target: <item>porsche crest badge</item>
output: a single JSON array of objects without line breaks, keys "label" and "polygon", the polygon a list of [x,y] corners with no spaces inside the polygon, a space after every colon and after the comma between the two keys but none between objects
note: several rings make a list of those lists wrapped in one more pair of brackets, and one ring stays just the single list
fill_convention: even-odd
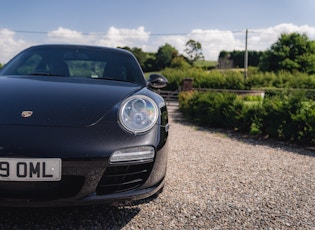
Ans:
[{"label": "porsche crest badge", "polygon": [[22,117],[25,118],[31,117],[33,113],[33,111],[23,111],[21,114]]}]

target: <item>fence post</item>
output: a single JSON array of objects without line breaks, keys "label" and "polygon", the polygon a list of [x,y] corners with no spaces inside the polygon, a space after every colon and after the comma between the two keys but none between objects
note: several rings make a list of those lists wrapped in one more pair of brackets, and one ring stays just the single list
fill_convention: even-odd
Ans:
[{"label": "fence post", "polygon": [[193,88],[193,78],[185,78],[184,80],[183,78],[182,87],[182,91],[191,91]]}]

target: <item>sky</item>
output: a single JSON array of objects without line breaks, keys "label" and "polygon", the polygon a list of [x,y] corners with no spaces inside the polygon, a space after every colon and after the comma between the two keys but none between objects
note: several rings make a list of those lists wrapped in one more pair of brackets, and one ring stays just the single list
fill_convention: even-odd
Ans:
[{"label": "sky", "polygon": [[168,43],[177,49],[183,55],[186,42],[192,39],[200,43],[206,60],[217,60],[220,51],[245,50],[245,31],[248,30],[248,38],[247,42],[249,50],[265,50],[278,40],[281,33],[290,33],[294,32],[305,33],[311,41],[315,39],[315,0],[309,0],[183,0],[58,0],[0,0],[0,63],[4,64],[19,52],[30,46],[41,44],[53,44],[68,43],[115,47],[121,47],[125,46],[141,48],[144,52],[157,52],[158,48]]}]

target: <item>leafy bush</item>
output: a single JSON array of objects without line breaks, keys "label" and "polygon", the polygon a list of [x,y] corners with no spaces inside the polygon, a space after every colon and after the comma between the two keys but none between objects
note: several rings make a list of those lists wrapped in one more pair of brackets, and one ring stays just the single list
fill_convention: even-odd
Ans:
[{"label": "leafy bush", "polygon": [[269,72],[260,72],[254,68],[250,68],[248,76],[245,83],[243,72],[238,70],[218,70],[206,71],[200,68],[194,68],[196,67],[189,68],[186,66],[181,65],[180,59],[178,62],[173,63],[176,67],[180,66],[182,68],[166,68],[161,73],[169,80],[168,90],[177,90],[182,84],[183,79],[188,78],[194,79],[194,88],[230,89],[261,88],[268,89],[272,88],[291,89],[315,89],[315,75],[309,75],[304,73],[296,72],[294,73],[281,71],[277,73]]},{"label": "leafy bush", "polygon": [[315,88],[315,75],[310,75],[303,73],[297,72],[293,73],[281,71],[277,73],[269,72],[262,73],[264,72],[256,72],[253,74],[249,74],[249,76],[247,80],[247,84],[251,86],[251,88],[271,88],[269,87],[276,88],[285,88],[306,89],[310,89]]},{"label": "leafy bush", "polygon": [[311,143],[315,143],[315,105],[314,101],[310,102],[304,102],[302,106],[297,114],[292,114],[292,122],[294,125],[297,128],[294,133],[293,139],[297,140],[300,143],[304,143],[306,144]]},{"label": "leafy bush", "polygon": [[244,89],[244,78],[241,72],[237,71],[220,71],[216,70],[210,71],[205,71],[199,68],[191,68],[187,69],[179,68],[166,68],[160,73],[168,79],[169,83],[166,89],[169,90],[177,90],[182,85],[182,81],[186,78],[190,78],[194,79],[194,83],[193,88],[202,88],[225,89]]},{"label": "leafy bush", "polygon": [[315,101],[308,99],[304,91],[296,92],[289,92],[283,92],[267,97],[263,100],[257,97],[246,97],[244,98],[232,93],[222,92],[224,93],[210,92],[182,92],[180,95],[180,108],[185,117],[201,125],[205,125],[210,127],[225,128],[230,128],[256,135],[262,135],[267,138],[274,138],[306,144],[315,144]]},{"label": "leafy bush", "polygon": [[189,69],[192,66],[183,58],[185,57],[179,56],[172,59],[171,63],[170,67],[174,69],[178,69],[185,70]]},{"label": "leafy bush", "polygon": [[215,127],[233,128],[236,124],[236,119],[242,111],[242,105],[241,101],[237,98],[236,94],[224,92],[225,93],[220,93],[210,92],[206,93],[200,92],[196,92],[192,93],[180,93],[180,107],[184,114],[190,119],[199,124],[204,125]]}]

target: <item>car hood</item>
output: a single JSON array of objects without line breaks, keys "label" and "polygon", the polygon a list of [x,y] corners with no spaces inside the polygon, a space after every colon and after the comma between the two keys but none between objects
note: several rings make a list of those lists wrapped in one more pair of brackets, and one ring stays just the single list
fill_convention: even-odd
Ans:
[{"label": "car hood", "polygon": [[59,77],[24,77],[10,76],[8,77],[0,77],[0,124],[11,125],[55,126],[56,127],[79,127],[90,126],[96,123],[118,104],[125,98],[134,93],[142,88],[142,86],[126,82],[117,82],[105,80],[89,79],[75,79]]}]

